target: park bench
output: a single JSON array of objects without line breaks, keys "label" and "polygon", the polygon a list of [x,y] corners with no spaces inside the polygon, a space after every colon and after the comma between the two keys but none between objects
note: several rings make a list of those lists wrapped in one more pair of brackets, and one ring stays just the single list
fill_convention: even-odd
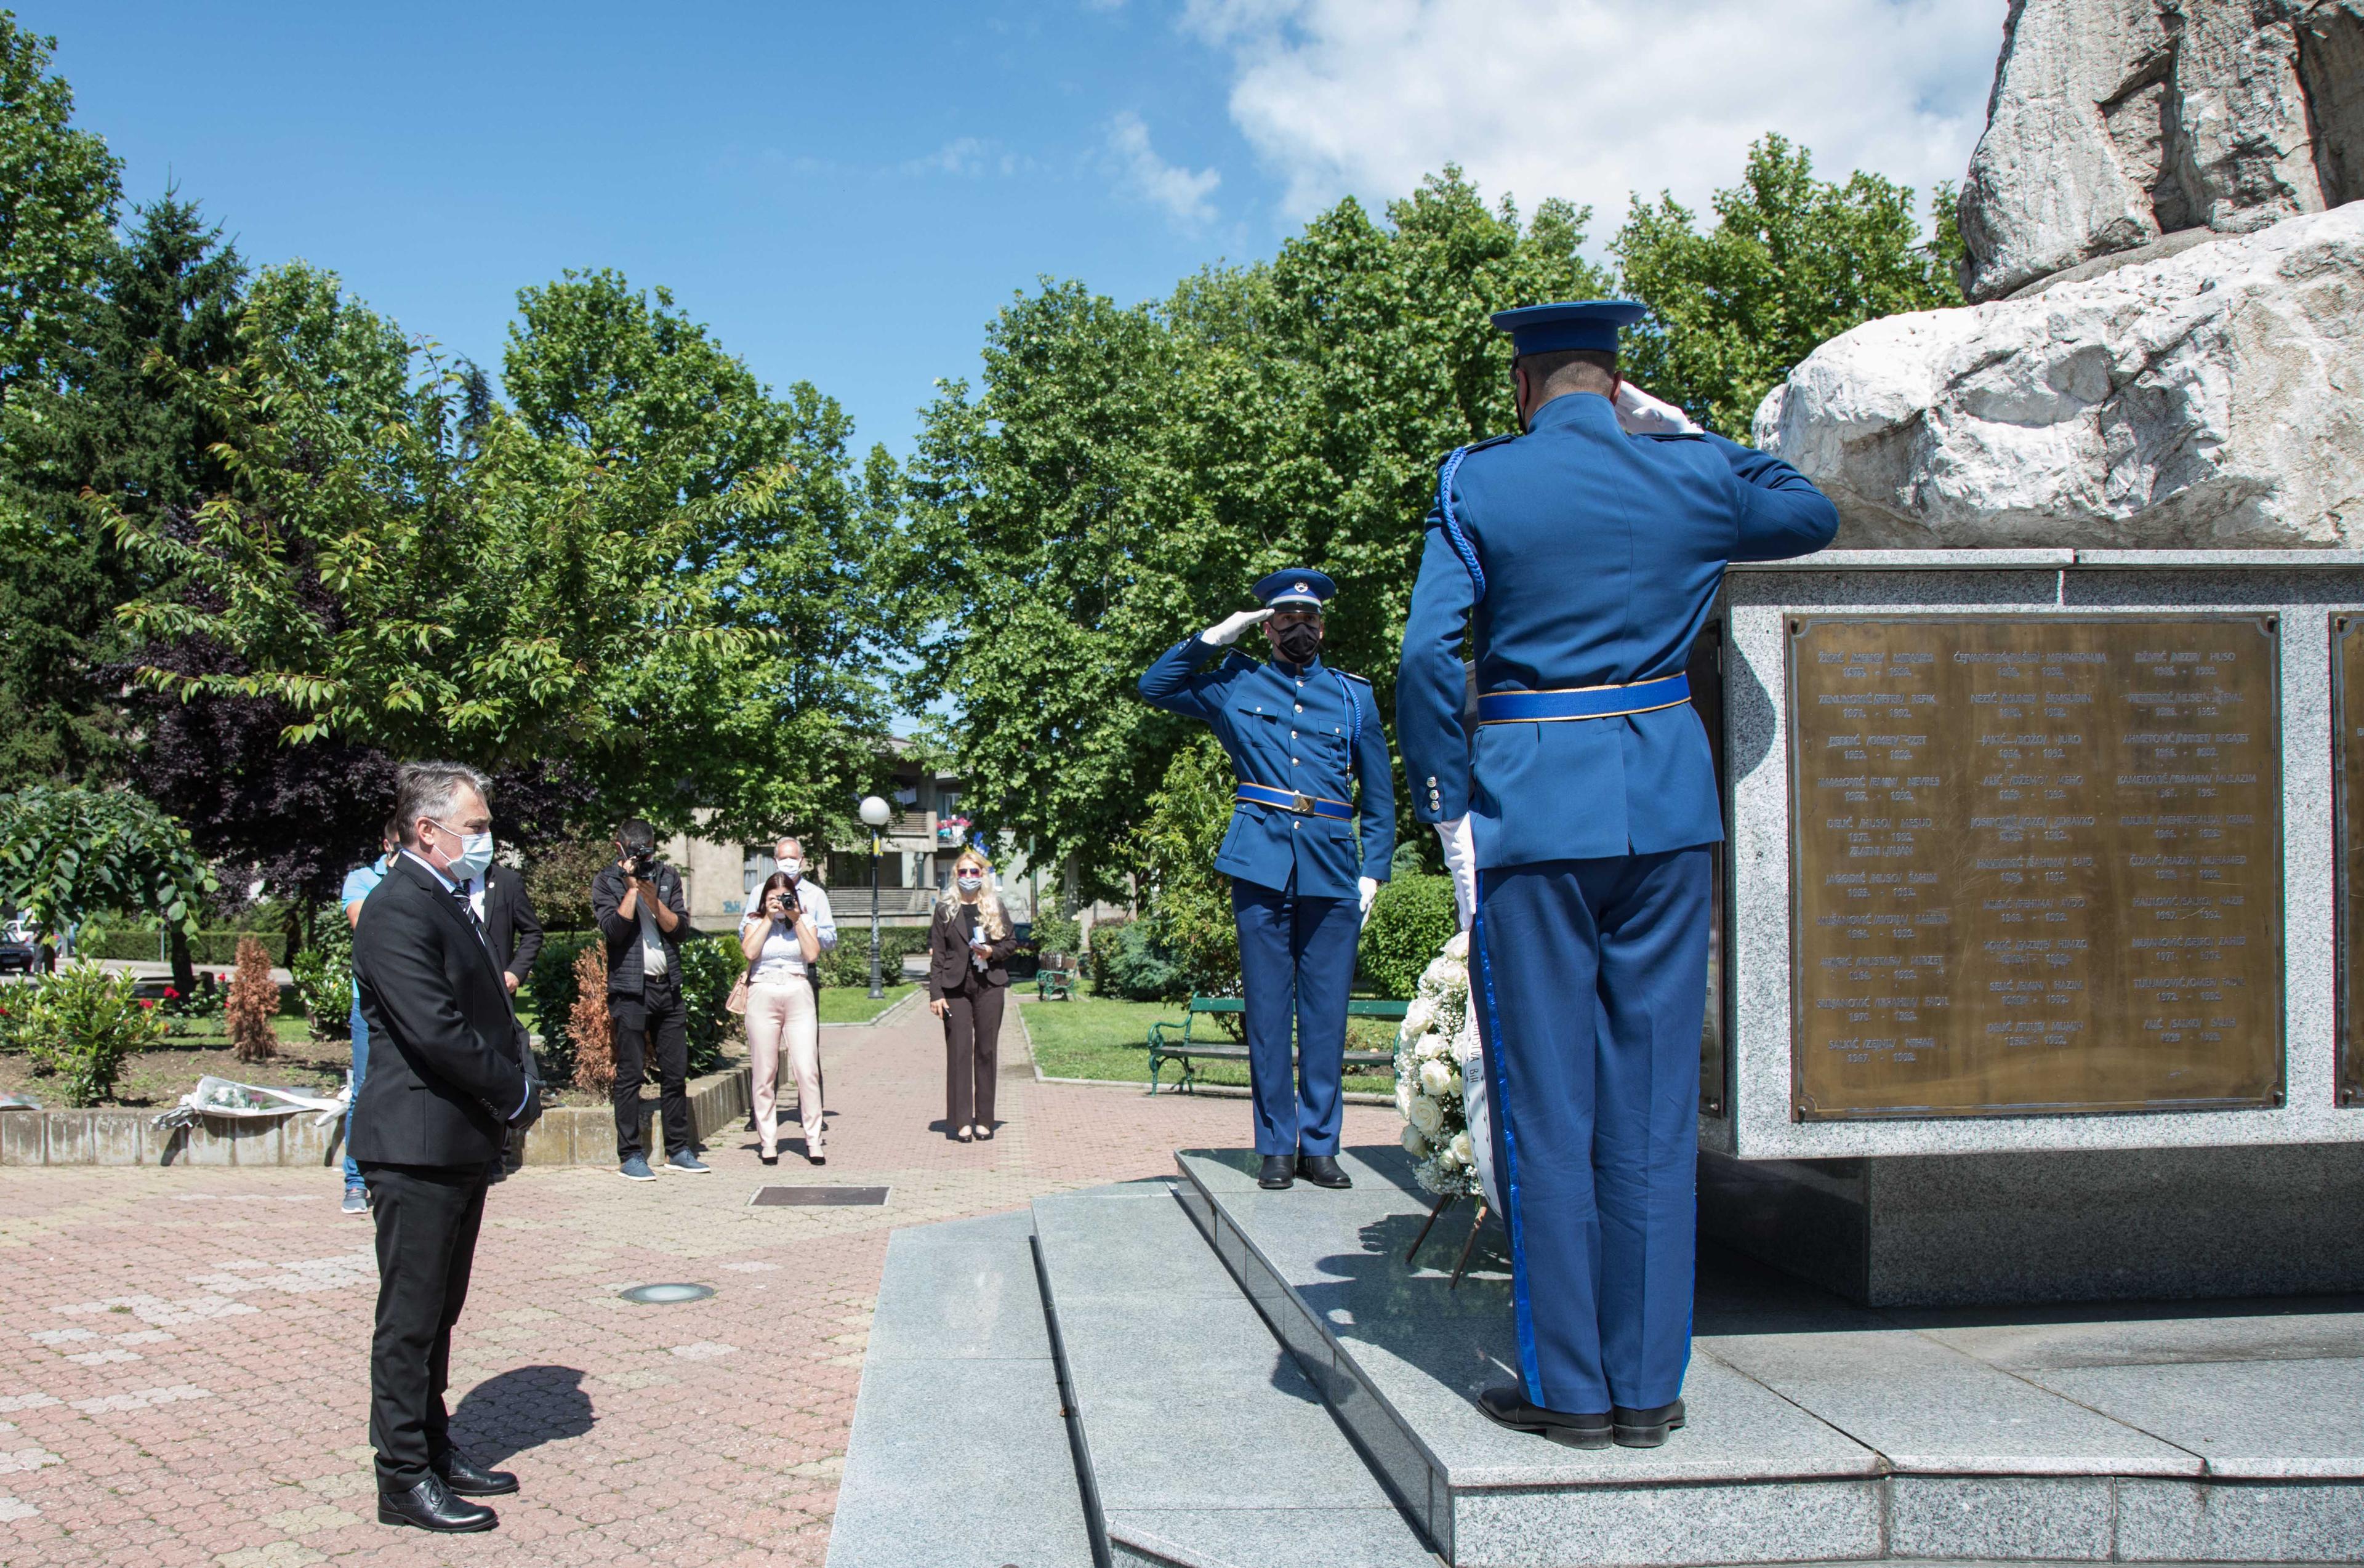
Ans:
[{"label": "park bench", "polygon": [[[1194,1038],[1194,1029],[1199,1018],[1243,1013],[1244,1004],[1242,998],[1192,995],[1182,1021],[1162,1020],[1151,1024],[1147,1036],[1151,1095],[1156,1094],[1163,1067],[1167,1062],[1178,1062],[1181,1072],[1176,1092],[1194,1091],[1197,1073],[1194,1063],[1199,1060],[1248,1061],[1249,1049],[1243,1042]],[[1348,1018],[1367,1018],[1399,1021],[1407,1015],[1408,1004],[1402,1000],[1358,999],[1349,1001]],[[1394,1051],[1347,1050],[1343,1056],[1347,1068],[1383,1067],[1393,1070]]]},{"label": "park bench", "polygon": [[1035,980],[1039,1000],[1070,1000],[1074,997],[1076,974],[1073,956],[1063,953],[1046,952],[1040,956]]}]

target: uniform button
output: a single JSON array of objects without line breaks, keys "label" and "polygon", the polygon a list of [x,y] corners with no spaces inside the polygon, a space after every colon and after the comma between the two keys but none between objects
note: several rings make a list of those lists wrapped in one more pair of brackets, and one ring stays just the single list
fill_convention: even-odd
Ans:
[{"label": "uniform button", "polygon": [[1299,760],[1296,758],[1291,758],[1292,766],[1299,765]]},{"label": "uniform button", "polygon": [[1437,784],[1437,779],[1433,776],[1429,776],[1425,781],[1426,785],[1433,790]]},{"label": "uniform button", "polygon": [[1295,707],[1294,711],[1300,713],[1304,711],[1302,704],[1297,704]]},{"label": "uniform button", "polygon": [[1292,829],[1295,830],[1301,828],[1301,823],[1298,822],[1292,822]]},{"label": "uniform button", "polygon": [[1292,730],[1290,739],[1299,739],[1299,732]]}]

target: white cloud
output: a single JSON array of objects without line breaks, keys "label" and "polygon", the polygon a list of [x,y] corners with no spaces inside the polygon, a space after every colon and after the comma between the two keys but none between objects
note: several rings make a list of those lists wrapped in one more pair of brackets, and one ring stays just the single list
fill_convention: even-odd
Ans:
[{"label": "white cloud", "polygon": [[1749,143],[1770,129],[1810,149],[1824,178],[1870,169],[1926,193],[1937,179],[1960,179],[1981,128],[2006,4],[1992,0],[1187,0],[1184,27],[1233,56],[1232,120],[1284,182],[1287,215],[1301,219],[1349,193],[1379,199],[1410,192],[1422,176],[1457,161],[1490,197],[1511,193],[1525,212],[1553,195],[1592,206],[1596,239],[1622,223],[1633,191],[1654,199],[1662,189],[1702,213],[1713,189],[1736,183]]},{"label": "white cloud", "polygon": [[947,141],[935,151],[924,157],[907,161],[902,166],[904,172],[910,174],[944,173],[958,176],[982,172],[987,166],[991,149],[987,142],[974,137],[961,137]]},{"label": "white cloud", "polygon": [[1212,168],[1193,172],[1163,160],[1153,148],[1147,128],[1139,116],[1128,110],[1116,116],[1108,128],[1107,147],[1116,162],[1121,184],[1132,194],[1165,210],[1178,224],[1194,229],[1213,220],[1217,212],[1209,197],[1221,183],[1221,173]]}]

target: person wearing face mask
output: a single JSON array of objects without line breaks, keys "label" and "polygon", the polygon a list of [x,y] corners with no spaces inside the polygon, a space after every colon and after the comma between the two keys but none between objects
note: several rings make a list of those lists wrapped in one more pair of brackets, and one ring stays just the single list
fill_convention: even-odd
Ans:
[{"label": "person wearing face mask", "polygon": [[496,1514],[471,1499],[517,1491],[515,1475],[480,1469],[451,1444],[445,1402],[452,1331],[464,1303],[490,1178],[503,1150],[506,1128],[530,1126],[541,1101],[499,964],[470,905],[465,884],[483,876],[493,857],[490,814],[481,774],[453,763],[418,763],[402,769],[396,786],[399,850],[382,881],[367,895],[353,931],[356,991],[372,1051],[353,1118],[351,1150],[371,1198],[380,1283],[371,1354],[371,1443],[375,1454],[379,1522],[448,1532],[493,1529]]},{"label": "person wearing face mask", "polygon": [[1006,963],[1017,941],[992,880],[989,861],[974,847],[961,852],[931,924],[930,1007],[943,1023],[947,1054],[947,1129],[962,1143],[993,1137],[998,1033],[1009,984]]},{"label": "person wearing face mask", "polygon": [[[1321,572],[1294,569],[1270,574],[1254,586],[1264,609],[1238,613],[1166,651],[1139,680],[1140,694],[1155,706],[1207,722],[1231,759],[1237,779],[1234,811],[1215,867],[1230,876],[1240,947],[1260,1186],[1287,1189],[1297,1177],[1333,1189],[1352,1184],[1337,1162],[1346,1014],[1361,924],[1388,872],[1395,834],[1395,808],[1387,742],[1369,684],[1321,662],[1325,606],[1337,589]],[[1260,624],[1275,658],[1261,665],[1230,647],[1249,626]]]},{"label": "person wearing face mask", "polygon": [[775,869],[788,880],[797,902],[810,916],[822,953],[832,951],[839,945],[839,934],[827,890],[806,874],[808,864],[800,840],[790,835],[777,840],[775,845]]}]

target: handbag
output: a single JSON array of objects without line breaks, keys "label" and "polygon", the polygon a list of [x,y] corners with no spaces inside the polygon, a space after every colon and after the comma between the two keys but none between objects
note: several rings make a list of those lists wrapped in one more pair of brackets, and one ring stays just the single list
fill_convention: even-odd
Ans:
[{"label": "handbag", "polygon": [[743,970],[725,1001],[725,1006],[728,1013],[744,1017],[748,1005],[750,966],[748,970]]}]

